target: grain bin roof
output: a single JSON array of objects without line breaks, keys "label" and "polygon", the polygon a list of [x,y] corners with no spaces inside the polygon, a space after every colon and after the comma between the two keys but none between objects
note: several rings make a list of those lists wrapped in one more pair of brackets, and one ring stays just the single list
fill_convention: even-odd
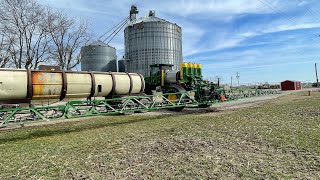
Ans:
[{"label": "grain bin roof", "polygon": [[164,19],[159,18],[155,16],[144,16],[146,17],[142,17],[136,20],[129,23],[129,25],[131,25],[143,22],[159,22],[168,23],[175,24],[177,23],[173,23],[168,21]]},{"label": "grain bin roof", "polygon": [[111,46],[107,44],[100,40],[96,40],[98,41],[92,42],[93,43],[86,45],[89,46],[102,46],[114,48],[114,47]]},{"label": "grain bin roof", "polygon": [[170,23],[170,22],[160,18],[153,16],[144,16],[146,17],[142,17],[138,19],[137,19],[135,23],[146,22],[166,22]]}]

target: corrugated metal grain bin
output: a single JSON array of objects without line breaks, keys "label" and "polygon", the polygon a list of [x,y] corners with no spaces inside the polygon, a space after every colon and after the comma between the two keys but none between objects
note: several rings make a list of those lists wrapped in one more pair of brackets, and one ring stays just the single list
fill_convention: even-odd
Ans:
[{"label": "corrugated metal grain bin", "polygon": [[145,76],[149,75],[150,69],[150,65],[155,64],[170,64],[174,65],[172,69],[179,69],[179,65],[182,61],[182,32],[181,27],[176,24],[172,23],[160,18],[156,17],[154,12],[150,10],[149,16],[138,19],[130,22],[128,26],[126,27],[124,32],[125,40],[125,59],[127,60],[126,65],[126,71],[131,72],[140,73]]},{"label": "corrugated metal grain bin", "polygon": [[123,59],[122,59],[118,61],[118,71],[121,72],[126,72],[126,61]]},{"label": "corrugated metal grain bin", "polygon": [[81,47],[81,70],[84,71],[92,71],[109,72],[107,71],[116,72],[117,70],[116,60],[117,58],[116,53],[116,49],[113,47],[106,44],[101,41],[98,41],[86,46]]}]

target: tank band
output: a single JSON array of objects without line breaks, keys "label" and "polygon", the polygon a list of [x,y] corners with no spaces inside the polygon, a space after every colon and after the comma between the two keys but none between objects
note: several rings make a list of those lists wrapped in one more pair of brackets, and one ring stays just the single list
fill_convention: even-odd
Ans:
[{"label": "tank band", "polygon": [[32,79],[32,73],[30,68],[28,68],[27,71],[27,98],[32,99],[33,94]]},{"label": "tank band", "polygon": [[64,71],[62,71],[62,89],[61,93],[60,100],[62,100],[66,97],[67,91],[67,79],[66,72]]},{"label": "tank band", "polygon": [[91,77],[91,89],[90,94],[88,98],[92,98],[94,96],[96,87],[95,77],[93,72],[89,72]]},{"label": "tank band", "polygon": [[143,74],[137,73],[139,76],[141,80],[142,85],[141,86],[140,93],[143,93],[145,88],[145,81],[143,76],[141,75]]},{"label": "tank band", "polygon": [[114,96],[116,88],[116,79],[114,73],[110,72],[110,73],[112,80],[112,89],[108,96],[108,98],[112,98]]},{"label": "tank band", "polygon": [[131,76],[127,71],[126,73],[128,76],[130,80],[130,84],[129,93],[127,94],[131,95],[132,90],[133,86],[133,81]]}]

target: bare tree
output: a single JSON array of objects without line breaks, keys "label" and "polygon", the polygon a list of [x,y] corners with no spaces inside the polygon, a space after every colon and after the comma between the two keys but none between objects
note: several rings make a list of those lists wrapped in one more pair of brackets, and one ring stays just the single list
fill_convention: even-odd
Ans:
[{"label": "bare tree", "polygon": [[12,41],[9,40],[9,41],[6,39],[4,34],[1,34],[0,37],[0,68],[3,68],[7,66],[8,63],[9,65],[10,57],[10,48],[12,44]]},{"label": "bare tree", "polygon": [[51,14],[49,9],[47,12],[47,23],[48,23],[47,27],[52,39],[54,45],[52,46],[51,53],[58,63],[62,69],[70,70],[80,63],[80,47],[87,43],[90,39],[90,35],[88,32],[87,22],[83,21],[78,22],[73,19],[69,18],[60,12],[52,13]]},{"label": "bare tree", "polygon": [[0,30],[2,34],[2,46],[0,47],[1,55],[1,60],[4,64],[0,63],[0,67],[9,65],[10,64],[17,68],[37,68],[39,64],[43,63],[52,64],[55,62],[59,64],[62,69],[70,70],[80,63],[80,47],[88,41],[90,37],[88,32],[87,23],[83,21],[77,21],[67,16],[60,12],[54,11],[48,7],[41,6],[36,0],[0,0]]},{"label": "bare tree", "polygon": [[44,8],[40,5],[34,0],[1,0],[2,4],[0,8],[0,21],[6,41],[10,43],[10,59],[16,68],[37,68],[40,62],[44,62],[48,59],[49,45],[50,40],[49,35],[45,28],[44,19]]}]

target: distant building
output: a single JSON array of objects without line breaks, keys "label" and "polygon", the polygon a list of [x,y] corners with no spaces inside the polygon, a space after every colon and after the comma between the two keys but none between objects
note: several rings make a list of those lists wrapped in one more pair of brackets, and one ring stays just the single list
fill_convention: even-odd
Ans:
[{"label": "distant building", "polygon": [[282,82],[281,83],[281,89],[282,91],[291,90],[300,90],[302,87],[301,82],[297,81],[287,80]]},{"label": "distant building", "polygon": [[223,90],[231,90],[231,87],[228,85],[223,85],[221,86],[225,89]]}]

